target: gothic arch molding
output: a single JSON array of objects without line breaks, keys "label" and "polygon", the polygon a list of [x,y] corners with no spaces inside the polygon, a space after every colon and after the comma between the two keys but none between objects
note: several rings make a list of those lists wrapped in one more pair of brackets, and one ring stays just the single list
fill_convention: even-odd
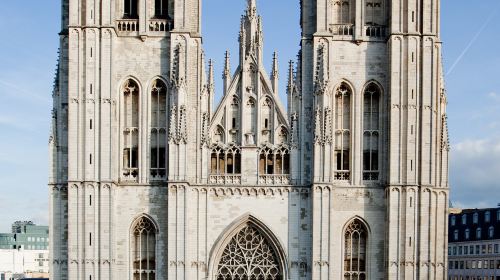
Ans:
[{"label": "gothic arch molding", "polygon": [[362,93],[364,93],[369,86],[373,84],[378,87],[380,95],[380,97],[384,96],[385,90],[381,83],[374,79],[370,79],[364,84],[362,89]]},{"label": "gothic arch molding", "polygon": [[356,95],[356,89],[353,83],[347,79],[345,78],[341,78],[335,83],[333,83],[333,86],[330,91],[331,93],[332,91],[335,96],[335,93],[339,87],[343,84],[345,84],[350,88],[353,95]]},{"label": "gothic arch molding", "polygon": [[118,86],[117,90],[118,96],[121,96],[123,93],[125,83],[129,80],[131,80],[137,84],[139,93],[143,93],[143,87],[139,79],[136,77],[132,75],[129,75],[119,80],[117,87]]},{"label": "gothic arch molding", "polygon": [[283,280],[288,279],[288,262],[282,242],[277,238],[270,228],[269,228],[262,222],[251,214],[246,214],[236,220],[227,227],[215,242],[210,252],[208,279],[211,280],[217,280],[218,267],[226,248],[236,235],[249,226],[256,229],[264,238],[275,254],[278,264],[279,271]]},{"label": "gothic arch molding", "polygon": [[155,219],[151,216],[150,215],[145,213],[142,213],[134,217],[130,223],[129,230],[129,232],[132,232],[134,228],[135,228],[142,218],[146,218],[147,219],[154,225],[156,234],[159,234],[159,226]]}]

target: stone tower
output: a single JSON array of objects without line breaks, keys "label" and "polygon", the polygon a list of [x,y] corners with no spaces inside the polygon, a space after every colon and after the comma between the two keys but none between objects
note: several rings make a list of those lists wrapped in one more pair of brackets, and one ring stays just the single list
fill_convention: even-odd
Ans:
[{"label": "stone tower", "polygon": [[302,23],[303,39],[298,71],[301,78],[294,86],[297,103],[302,102],[296,112],[302,122],[301,129],[302,171],[311,170],[310,176],[313,192],[313,203],[312,279],[333,279],[356,271],[342,262],[346,236],[346,221],[357,216],[364,222],[369,235],[368,247],[367,279],[446,279],[447,252],[448,156],[448,136],[446,118],[446,100],[441,59],[440,22],[440,0],[407,0],[399,1],[377,0],[304,0],[302,7]]},{"label": "stone tower", "polygon": [[216,104],[213,63],[205,60],[201,43],[201,0],[64,0],[59,63],[53,95],[53,127],[50,140],[51,279],[89,280],[128,279],[210,279],[345,279],[446,279],[446,223],[448,192],[448,140],[439,35],[439,0],[301,0],[302,41],[297,63],[289,62],[286,108],[280,103],[277,53],[269,75],[264,66],[264,35],[256,1],[249,0],[240,24],[238,62],[233,72],[230,55],[226,52],[221,101]]}]

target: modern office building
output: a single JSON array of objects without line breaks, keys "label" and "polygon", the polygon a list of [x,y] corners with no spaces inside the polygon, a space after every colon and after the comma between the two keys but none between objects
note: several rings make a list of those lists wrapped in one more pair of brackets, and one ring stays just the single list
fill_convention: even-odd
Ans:
[{"label": "modern office building", "polygon": [[449,246],[448,250],[449,260],[449,280],[500,280],[500,206],[499,208],[477,209],[467,209],[460,211],[456,211],[449,216]]},{"label": "modern office building", "polygon": [[13,249],[36,250],[48,250],[49,242],[49,226],[40,226],[36,225],[31,222],[22,222],[18,221],[13,224],[11,233],[0,233],[0,249]]},{"label": "modern office building", "polygon": [[49,230],[48,226],[39,226],[29,221],[19,221],[12,224],[12,233],[0,233],[0,280],[14,280],[23,278],[48,277],[49,273],[49,253],[48,249],[49,239]]}]

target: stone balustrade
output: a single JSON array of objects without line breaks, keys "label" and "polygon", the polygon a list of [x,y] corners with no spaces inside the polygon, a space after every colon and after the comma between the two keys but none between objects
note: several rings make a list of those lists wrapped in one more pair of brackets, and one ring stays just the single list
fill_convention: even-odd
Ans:
[{"label": "stone balustrade", "polygon": [[330,31],[333,35],[350,36],[354,35],[354,25],[350,24],[331,24],[329,29]]},{"label": "stone balustrade", "polygon": [[209,179],[209,183],[211,184],[224,185],[241,185],[241,175],[210,175]]},{"label": "stone balustrade", "polygon": [[280,174],[275,174],[271,175],[260,175],[259,178],[259,184],[264,185],[288,185],[291,183],[291,179],[290,175]]},{"label": "stone balustrade", "polygon": [[153,19],[149,21],[149,31],[152,32],[167,32],[172,30],[173,28],[173,21],[164,19]]},{"label": "stone balustrade", "polygon": [[117,30],[120,32],[138,32],[139,30],[139,20],[137,19],[121,19],[117,20]]}]

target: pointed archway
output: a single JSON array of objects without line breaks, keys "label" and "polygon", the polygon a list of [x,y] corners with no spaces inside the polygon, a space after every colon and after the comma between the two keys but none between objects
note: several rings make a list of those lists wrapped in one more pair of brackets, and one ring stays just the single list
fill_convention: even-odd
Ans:
[{"label": "pointed archway", "polygon": [[281,244],[274,234],[264,224],[254,217],[250,215],[246,215],[238,220],[230,226],[217,242],[212,251],[210,265],[209,279],[214,280],[282,280],[287,279],[287,263],[283,248]]}]

